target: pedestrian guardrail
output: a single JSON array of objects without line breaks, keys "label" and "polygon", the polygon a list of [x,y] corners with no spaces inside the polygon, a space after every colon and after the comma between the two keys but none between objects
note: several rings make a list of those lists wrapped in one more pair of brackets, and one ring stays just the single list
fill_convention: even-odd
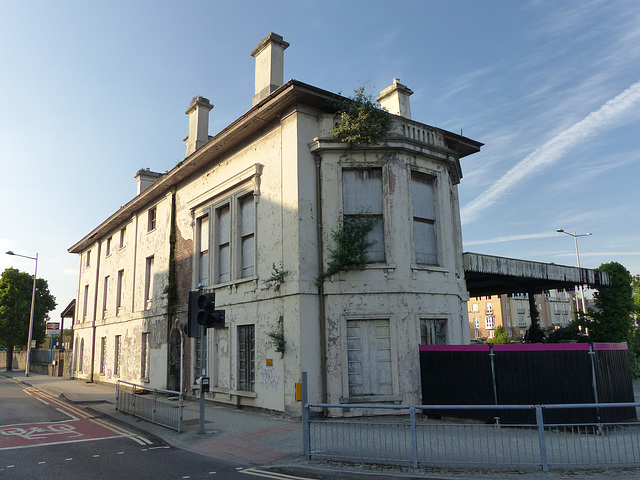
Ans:
[{"label": "pedestrian guardrail", "polygon": [[[415,469],[419,466],[469,465],[478,466],[541,466],[545,472],[552,466],[633,465],[640,465],[640,423],[636,421],[609,423],[553,424],[544,422],[544,412],[553,409],[568,409],[623,407],[640,407],[640,403],[592,403],[588,404],[522,405],[422,405],[414,406],[366,404],[305,404],[303,408],[303,447],[306,458],[396,464],[411,464]],[[518,409],[534,411],[536,423],[532,425],[502,425],[498,416],[491,424],[444,420],[444,415],[451,415],[452,410],[471,410],[475,409],[505,410]],[[339,417],[311,417],[314,412],[331,412],[339,414],[348,408],[348,415],[359,415],[353,411],[359,410],[368,416]],[[430,418],[423,415],[424,411],[430,412]],[[373,415],[378,410],[382,415]]]},{"label": "pedestrian guardrail", "polygon": [[153,388],[124,381],[118,380],[116,383],[116,409],[144,419],[156,424],[182,432],[184,398],[181,392]]}]

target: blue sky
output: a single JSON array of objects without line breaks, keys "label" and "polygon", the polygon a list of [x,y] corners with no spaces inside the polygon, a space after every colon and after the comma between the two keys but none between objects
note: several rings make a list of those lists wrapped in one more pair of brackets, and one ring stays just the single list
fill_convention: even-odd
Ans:
[{"label": "blue sky", "polygon": [[[46,279],[59,304],[52,319],[75,297],[78,258],[66,250],[135,195],[135,172],[143,167],[164,173],[184,158],[187,117],[184,112],[193,96],[202,95],[212,100],[210,134],[215,134],[252,106],[254,59],[248,54],[269,31],[281,34],[291,45],[285,53],[285,76],[345,95],[362,85],[375,96],[396,77],[413,90],[412,119],[455,132],[485,143],[481,153],[462,159],[463,178],[459,187],[465,251],[575,266],[574,239],[555,230],[593,234],[579,239],[581,265],[590,269],[612,260],[622,263],[634,274],[640,274],[640,231],[638,189],[640,173],[640,2],[633,0],[520,0],[408,0],[399,4],[379,1],[251,1],[124,1],[96,2],[0,1],[0,250],[39,256],[38,276]],[[10,266],[32,273],[34,261],[1,254],[0,271]]]}]

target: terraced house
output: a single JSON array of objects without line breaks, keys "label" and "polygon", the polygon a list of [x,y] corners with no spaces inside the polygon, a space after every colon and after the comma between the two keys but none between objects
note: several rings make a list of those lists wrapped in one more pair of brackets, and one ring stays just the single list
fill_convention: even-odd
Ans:
[{"label": "terraced house", "polygon": [[[419,343],[470,343],[457,186],[461,178],[460,158],[479,151],[481,143],[410,119],[410,90],[396,79],[378,98],[392,123],[377,144],[346,143],[329,133],[340,118],[337,105],[345,98],[297,80],[283,81],[284,50],[290,45],[273,32],[261,41],[251,55],[256,58],[254,106],[214,136],[208,134],[208,117],[213,106],[206,98],[196,97],[187,110],[189,121],[186,158],[164,175],[143,169],[138,172],[138,195],[69,249],[80,257],[73,364],[76,377],[111,382],[120,379],[161,388],[189,390],[200,374],[199,339],[186,336],[188,293],[200,287],[216,294],[216,307],[226,311],[225,328],[208,330],[206,370],[212,381],[209,399],[300,415],[300,403],[295,401],[295,383],[308,371],[310,401],[340,403],[385,402],[420,403]],[[337,256],[339,233],[359,222],[367,223],[365,269],[341,267],[326,275],[327,267]]]}]

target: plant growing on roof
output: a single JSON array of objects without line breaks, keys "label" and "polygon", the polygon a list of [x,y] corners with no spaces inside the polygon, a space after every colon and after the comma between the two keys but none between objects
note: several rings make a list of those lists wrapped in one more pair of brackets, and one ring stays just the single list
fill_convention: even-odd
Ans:
[{"label": "plant growing on roof", "polygon": [[388,113],[379,108],[379,104],[373,100],[372,96],[366,93],[364,87],[355,88],[353,97],[340,101],[336,103],[337,112],[340,116],[340,120],[330,131],[331,136],[343,142],[349,143],[366,144],[376,144],[379,140],[387,131],[391,123],[391,119]]}]

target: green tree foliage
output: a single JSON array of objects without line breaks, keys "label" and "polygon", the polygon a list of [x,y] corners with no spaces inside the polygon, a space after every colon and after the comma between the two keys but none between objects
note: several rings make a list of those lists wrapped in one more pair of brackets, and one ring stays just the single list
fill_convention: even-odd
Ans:
[{"label": "green tree foliage", "polygon": [[546,332],[540,327],[539,320],[540,316],[536,305],[534,308],[530,309],[531,325],[525,333],[524,338],[524,343],[544,343],[547,338]]},{"label": "green tree foliage", "polygon": [[496,329],[494,333],[494,337],[489,339],[484,343],[491,344],[505,344],[512,343],[505,328],[500,324]]},{"label": "green tree foliage", "polygon": [[636,275],[632,277],[632,294],[636,313],[640,313],[640,275]]},{"label": "green tree foliage", "polygon": [[633,297],[632,278],[628,270],[622,265],[616,262],[611,262],[606,264],[602,264],[598,269],[609,273],[610,279],[610,285],[601,287],[594,295],[596,311],[589,314],[589,318],[587,322],[590,340],[597,342],[628,342],[632,339],[634,331],[634,325],[632,314],[636,308]]},{"label": "green tree foliage", "polygon": [[330,132],[331,136],[343,142],[362,144],[376,144],[389,128],[391,121],[389,114],[385,111],[381,110],[370,94],[366,94],[364,87],[360,87],[354,90],[354,96],[335,105],[341,117],[339,121]]},{"label": "green tree foliage", "polygon": [[[7,268],[0,277],[0,348],[7,348],[7,371],[11,370],[11,364],[13,359],[14,347],[26,346],[28,338],[33,282],[33,276],[13,268]],[[44,340],[48,313],[56,307],[55,297],[49,291],[47,281],[39,278],[36,282],[36,289],[33,332],[31,337],[36,340],[36,344],[41,344]]]}]

